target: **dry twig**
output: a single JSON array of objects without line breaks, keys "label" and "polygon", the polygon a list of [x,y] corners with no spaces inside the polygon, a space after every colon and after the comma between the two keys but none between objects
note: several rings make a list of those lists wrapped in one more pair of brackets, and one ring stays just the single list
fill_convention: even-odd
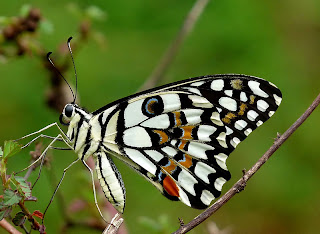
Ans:
[{"label": "dry twig", "polygon": [[183,42],[190,33],[199,17],[202,13],[209,1],[210,0],[197,0],[194,5],[191,9],[188,15],[187,15],[181,28],[177,35],[172,42],[156,67],[139,90],[141,91],[144,90],[155,87],[159,82],[162,78],[164,74],[172,63],[178,52]]}]

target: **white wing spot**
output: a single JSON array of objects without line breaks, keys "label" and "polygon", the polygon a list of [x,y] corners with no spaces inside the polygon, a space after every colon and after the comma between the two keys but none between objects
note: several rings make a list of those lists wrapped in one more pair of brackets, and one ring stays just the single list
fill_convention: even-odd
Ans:
[{"label": "white wing spot", "polygon": [[233,99],[229,97],[221,97],[219,100],[219,104],[223,107],[231,111],[236,111],[237,109],[237,102]]},{"label": "white wing spot", "polygon": [[[152,128],[161,129],[165,129],[169,127],[170,126],[170,122],[168,114],[161,114],[161,115],[153,117],[147,120],[140,125],[142,126]],[[134,111],[133,113],[135,113]]]},{"label": "white wing spot", "polygon": [[245,93],[243,92],[241,92],[240,95],[240,100],[243,102],[247,102],[248,99]]},{"label": "white wing spot", "polygon": [[190,92],[197,94],[201,96],[202,95],[200,91],[198,90],[200,89],[189,87],[181,87],[184,89],[189,91]]},{"label": "white wing spot", "polygon": [[269,104],[263,100],[258,100],[257,102],[257,106],[258,110],[262,111],[263,112],[267,111],[266,110],[269,106]]},{"label": "white wing spot", "polygon": [[217,112],[213,112],[210,118],[213,124],[217,125],[218,126],[222,126],[224,125],[220,118],[220,114]]},{"label": "white wing spot", "polygon": [[248,86],[249,86],[253,93],[259,96],[267,98],[268,97],[270,96],[267,93],[260,89],[260,83],[256,81],[252,81],[252,80],[248,82]]},{"label": "white wing spot", "polygon": [[123,137],[123,141],[127,146],[140,147],[151,147],[152,145],[151,139],[149,135],[144,128],[136,126],[128,129],[124,131]]},{"label": "white wing spot", "polygon": [[185,204],[190,207],[191,207],[191,205],[189,199],[187,195],[183,190],[179,188],[179,199]]},{"label": "white wing spot", "polygon": [[197,133],[198,139],[202,141],[211,141],[210,136],[211,135],[217,130],[217,128],[213,126],[207,125],[200,125],[198,130]]},{"label": "white wing spot", "polygon": [[212,108],[213,106],[213,104],[209,102],[206,98],[200,96],[194,95],[190,95],[188,96],[189,98],[192,102],[193,106],[197,107],[206,108]]},{"label": "white wing spot", "polygon": [[141,110],[142,102],[143,104],[144,99],[142,99],[129,104],[125,109],[124,113],[125,127],[131,127],[140,123],[148,118],[148,117],[143,114]]},{"label": "white wing spot", "polygon": [[270,111],[268,114],[270,118],[275,112],[274,111]]},{"label": "white wing spot", "polygon": [[208,176],[209,174],[216,173],[216,170],[208,165],[202,162],[198,162],[195,167],[194,171],[197,176],[206,183],[209,184],[210,182]]},{"label": "white wing spot", "polygon": [[258,127],[262,125],[263,123],[263,121],[259,120],[256,124]]},{"label": "white wing spot", "polygon": [[244,129],[247,125],[247,122],[243,120],[239,120],[235,122],[235,128],[239,130],[240,130]]},{"label": "white wing spot", "polygon": [[191,155],[197,158],[206,159],[207,159],[206,151],[209,150],[214,150],[215,148],[211,146],[204,143],[196,142],[190,142],[189,147],[188,145],[188,150],[187,152]]},{"label": "white wing spot", "polygon": [[221,79],[217,80],[215,80],[211,82],[211,89],[215,91],[221,91],[224,87],[224,81]]},{"label": "white wing spot", "polygon": [[180,109],[181,107],[180,99],[178,94],[164,94],[166,95],[161,95],[161,97],[163,101],[164,107],[164,111],[162,112],[168,112]]},{"label": "white wing spot", "polygon": [[231,90],[225,90],[224,92],[227,96],[232,97],[233,91]]},{"label": "white wing spot", "polygon": [[256,111],[252,110],[251,110],[247,112],[247,116],[250,121],[253,121],[257,118],[258,114]]},{"label": "white wing spot", "polygon": [[162,154],[155,150],[145,150],[145,153],[149,155],[151,158],[157,162],[158,162],[163,158],[165,157],[162,155]]},{"label": "white wing spot", "polygon": [[252,130],[253,129],[249,128],[245,130],[244,133],[247,137],[252,131]]},{"label": "white wing spot", "polygon": [[225,132],[221,132],[217,138],[216,138],[221,146],[225,148],[229,148],[228,147],[226,143],[226,134]]},{"label": "white wing spot", "polygon": [[226,135],[229,135],[233,133],[233,130],[227,126],[225,126],[226,130]]},{"label": "white wing spot", "polygon": [[232,139],[231,139],[230,143],[235,149],[237,146],[241,141],[240,142],[239,138],[235,137]]},{"label": "white wing spot", "polygon": [[224,178],[220,177],[218,178],[217,178],[214,184],[215,188],[219,191],[223,190],[222,189],[222,187],[226,181]]},{"label": "white wing spot", "polygon": [[197,109],[187,109],[182,111],[185,115],[186,119],[189,125],[190,124],[196,124],[201,122],[201,118],[200,117],[204,111],[205,110]]},{"label": "white wing spot", "polygon": [[152,174],[153,175],[155,176],[157,168],[153,163],[140,152],[137,150],[128,148],[124,148],[125,153],[127,154],[130,159]]},{"label": "white wing spot", "polygon": [[228,157],[226,154],[220,153],[219,154],[214,156],[216,159],[217,164],[223,169],[227,171],[228,170],[226,164],[226,160]]},{"label": "white wing spot", "polygon": [[283,99],[275,94],[273,94],[276,104],[279,106],[282,100]]},{"label": "white wing spot", "polygon": [[170,156],[175,156],[177,153],[177,151],[173,148],[169,146],[165,146],[167,147],[162,148],[162,152],[163,151]]},{"label": "white wing spot", "polygon": [[206,82],[204,81],[199,81],[197,82],[191,83],[190,87],[191,86],[195,86],[196,87],[200,86]]},{"label": "white wing spot", "polygon": [[208,206],[209,206],[212,200],[216,198],[207,190],[203,190],[201,195],[200,199],[202,202],[204,204]]},{"label": "white wing spot", "polygon": [[183,170],[179,173],[178,178],[178,184],[191,194],[194,196],[196,196],[195,190],[194,189],[194,185],[199,182],[188,172],[184,170]]}]

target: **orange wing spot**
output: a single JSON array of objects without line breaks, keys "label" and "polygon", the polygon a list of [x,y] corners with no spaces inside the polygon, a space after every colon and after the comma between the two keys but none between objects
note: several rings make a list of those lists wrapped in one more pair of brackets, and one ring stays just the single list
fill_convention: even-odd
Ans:
[{"label": "orange wing spot", "polygon": [[171,177],[168,176],[167,175],[163,181],[163,186],[167,193],[172,196],[179,197],[179,189],[178,187]]},{"label": "orange wing spot", "polygon": [[243,87],[243,85],[242,80],[238,79],[234,79],[236,80],[231,80],[231,82],[230,82],[232,87],[237,90],[241,90]]},{"label": "orange wing spot", "polygon": [[162,144],[167,142],[169,138],[167,134],[163,131],[159,130],[154,130],[152,131],[156,133],[160,136],[160,140],[159,144]]},{"label": "orange wing spot", "polygon": [[175,126],[180,126],[182,124],[181,121],[181,113],[179,112],[173,112],[173,113],[175,117]]},{"label": "orange wing spot", "polygon": [[180,128],[183,130],[183,136],[180,137],[183,139],[193,139],[192,135],[192,131],[195,126],[185,126]]},{"label": "orange wing spot", "polygon": [[176,168],[177,167],[175,163],[170,159],[169,158],[170,164],[167,166],[165,166],[161,168],[170,174],[172,174],[172,170],[173,172]]},{"label": "orange wing spot", "polygon": [[182,150],[182,148],[183,150],[187,142],[186,140],[181,140],[179,145],[178,148]]},{"label": "orange wing spot", "polygon": [[241,104],[239,109],[240,109],[238,113],[238,115],[244,115],[245,111],[248,107],[246,104],[243,103]]},{"label": "orange wing spot", "polygon": [[255,98],[255,96],[254,95],[250,95],[250,104],[254,104]]},{"label": "orange wing spot", "polygon": [[185,161],[179,161],[179,163],[183,166],[187,168],[190,168],[192,165],[192,157],[190,155],[186,154],[184,154],[185,158]]},{"label": "orange wing spot", "polygon": [[230,124],[231,120],[235,118],[236,116],[236,115],[230,112],[226,114],[224,118],[222,118],[222,121],[227,124]]},{"label": "orange wing spot", "polygon": [[156,101],[150,101],[147,106],[147,108],[149,113],[154,113],[154,103],[155,105]]}]

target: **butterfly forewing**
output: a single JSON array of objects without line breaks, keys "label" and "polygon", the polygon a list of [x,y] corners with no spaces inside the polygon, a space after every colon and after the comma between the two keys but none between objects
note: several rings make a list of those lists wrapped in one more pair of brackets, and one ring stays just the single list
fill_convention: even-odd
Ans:
[{"label": "butterfly forewing", "polygon": [[[130,96],[110,104],[92,113],[93,116],[89,123],[92,127],[94,133],[101,142],[100,151],[108,152],[114,154],[140,173],[159,189],[166,197],[172,200],[180,200],[187,205],[199,209],[206,208],[212,201],[220,195],[223,184],[231,178],[226,165],[226,160],[235,147],[255,129],[272,116],[280,104],[281,100],[281,93],[277,87],[263,79],[242,75],[216,75],[191,79],[167,85]],[[113,199],[110,194],[116,194],[108,188],[105,192],[109,201]],[[124,202],[124,188],[118,199]],[[118,191],[122,185],[121,175],[120,182],[116,182]],[[103,181],[103,175],[100,175],[100,181]],[[114,180],[120,177],[114,176]]]}]

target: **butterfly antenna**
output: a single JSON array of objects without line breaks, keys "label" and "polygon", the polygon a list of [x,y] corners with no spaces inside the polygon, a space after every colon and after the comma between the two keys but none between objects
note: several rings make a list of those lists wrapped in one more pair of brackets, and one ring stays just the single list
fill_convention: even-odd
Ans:
[{"label": "butterfly antenna", "polygon": [[74,104],[76,99],[77,93],[77,87],[78,85],[77,86],[78,81],[77,83],[78,78],[77,80],[77,75],[76,68],[73,56],[72,50],[70,44],[70,40],[71,42],[72,37],[69,37],[67,43],[68,47],[71,57],[74,69],[76,82],[76,89],[74,98],[73,102]]},{"label": "butterfly antenna", "polygon": [[47,58],[48,60],[57,72],[63,79],[67,84],[69,88],[71,91],[72,95],[75,101],[75,96],[73,91],[70,85],[61,73],[56,67],[50,57],[50,56],[52,53],[53,52],[49,52],[47,55]]}]

